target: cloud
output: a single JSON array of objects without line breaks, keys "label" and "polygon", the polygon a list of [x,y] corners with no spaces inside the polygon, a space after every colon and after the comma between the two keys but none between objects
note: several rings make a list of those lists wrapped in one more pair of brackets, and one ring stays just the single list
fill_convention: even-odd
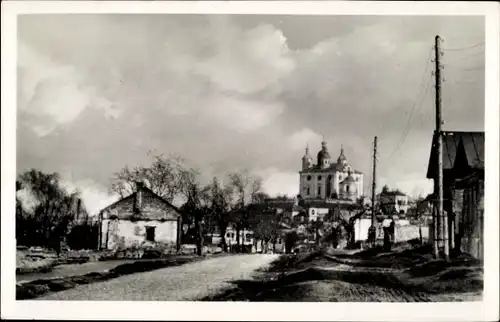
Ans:
[{"label": "cloud", "polygon": [[103,109],[107,116],[116,116],[116,112],[112,110],[109,102],[96,94],[95,89],[88,87],[84,84],[83,77],[75,67],[58,63],[52,60],[21,40],[18,45],[19,53],[18,65],[19,85],[19,99],[18,107],[19,111],[27,115],[35,132],[40,135],[45,135],[53,131],[59,126],[73,121],[85,108],[90,107]]},{"label": "cloud", "polygon": [[263,191],[267,193],[272,196],[282,195],[284,194],[290,197],[295,197],[299,192],[299,177],[298,173],[292,172],[281,172],[276,168],[266,168],[268,169],[258,170],[254,172],[264,179],[263,184]]},{"label": "cloud", "polygon": [[304,128],[294,133],[289,137],[288,142],[289,146],[294,150],[302,150],[312,142],[316,143],[321,142],[322,138],[322,136],[312,130],[308,128]]},{"label": "cloud", "polygon": [[[433,94],[429,54],[436,33],[443,34],[447,48],[459,48],[484,41],[484,20],[479,17],[415,17],[317,16],[126,15],[27,15],[19,18],[17,172],[36,166],[44,171],[68,173],[67,180],[89,187],[89,200],[106,199],[110,176],[122,167],[148,163],[147,151],[154,149],[160,153],[180,155],[194,164],[208,177],[244,168],[254,171],[265,169],[266,188],[273,192],[292,192],[298,189],[298,175],[305,144],[309,142],[311,155],[316,156],[323,134],[334,159],[343,144],[347,158],[355,168],[365,173],[365,190],[370,184],[373,136],[378,136],[379,152],[378,174],[394,186],[400,185],[412,193],[412,186],[426,188],[425,174],[434,124]],[[446,130],[484,130],[484,60],[479,47],[471,51],[445,51],[443,58],[447,80],[443,85],[443,112]],[[412,112],[408,134],[403,136]],[[464,69],[479,67],[475,72]]]},{"label": "cloud", "polygon": [[69,192],[67,193],[79,192],[81,198],[84,204],[89,215],[92,216],[96,215],[100,210],[114,202],[118,200],[119,196],[111,194],[106,193],[106,188],[98,184],[91,180],[77,180],[73,181],[70,176],[67,176],[62,180],[61,185]]},{"label": "cloud", "polygon": [[286,39],[281,31],[270,25],[263,24],[244,32],[221,17],[212,18],[214,28],[211,35],[216,45],[209,49],[214,53],[210,57],[196,64],[195,72],[205,76],[223,91],[235,91],[245,94],[251,94],[265,89],[278,81],[292,72],[295,66],[295,62],[286,44]]},{"label": "cloud", "polygon": [[[228,127],[232,130],[240,132],[256,130],[272,123],[276,117],[283,112],[284,106],[278,102],[274,103],[267,103],[243,100],[235,98],[219,96],[206,104],[206,106],[203,112],[207,119],[211,119],[219,125]],[[228,116],[230,116],[230,122],[228,122]]]}]

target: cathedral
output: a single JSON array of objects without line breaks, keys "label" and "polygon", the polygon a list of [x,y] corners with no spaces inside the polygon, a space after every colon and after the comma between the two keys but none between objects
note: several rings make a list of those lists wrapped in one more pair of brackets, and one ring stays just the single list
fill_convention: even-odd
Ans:
[{"label": "cathedral", "polygon": [[308,146],[306,149],[305,154],[302,159],[302,170],[299,172],[300,176],[300,197],[305,200],[310,199],[327,199],[348,200],[355,201],[363,196],[363,173],[359,171],[354,170],[345,157],[343,147],[341,147],[341,151],[336,163],[332,162],[327,146],[327,142],[323,141],[321,150],[317,153],[317,164],[313,164],[313,159],[310,155]]}]

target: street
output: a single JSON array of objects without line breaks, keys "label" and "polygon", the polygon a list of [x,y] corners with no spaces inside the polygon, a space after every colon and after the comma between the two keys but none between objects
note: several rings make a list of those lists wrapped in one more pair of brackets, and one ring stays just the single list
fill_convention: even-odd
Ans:
[{"label": "street", "polygon": [[54,293],[37,299],[42,300],[90,300],[94,301],[103,300],[117,301],[121,300],[134,301],[140,300],[145,301],[170,301],[197,300],[218,292],[232,285],[227,282],[235,280],[251,278],[257,269],[267,267],[273,260],[278,259],[278,255],[268,255],[254,254],[252,255],[239,255],[208,259],[198,262],[141,273],[124,276],[104,282],[82,285],[72,289]]}]

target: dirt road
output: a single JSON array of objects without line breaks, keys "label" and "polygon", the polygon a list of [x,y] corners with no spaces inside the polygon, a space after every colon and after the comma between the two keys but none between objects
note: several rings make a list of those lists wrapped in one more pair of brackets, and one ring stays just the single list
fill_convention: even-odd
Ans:
[{"label": "dirt road", "polygon": [[120,300],[169,301],[196,300],[216,293],[232,285],[228,281],[251,278],[257,269],[265,267],[278,257],[277,255],[252,254],[223,257],[209,259],[176,267],[171,267],[144,273],[139,273],[120,277],[109,281],[79,286],[73,289],[59,292],[38,298],[40,300],[109,300],[113,301]]}]

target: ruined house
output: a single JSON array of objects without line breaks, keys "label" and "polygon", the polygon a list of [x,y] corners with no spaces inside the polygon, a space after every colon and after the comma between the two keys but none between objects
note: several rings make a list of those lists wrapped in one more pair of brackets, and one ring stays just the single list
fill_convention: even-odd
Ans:
[{"label": "ruined house", "polygon": [[138,183],[136,192],[118,201],[103,209],[99,215],[99,248],[109,250],[120,250],[139,246],[150,246],[161,245],[165,247],[178,250],[180,247],[182,220],[179,210],[173,205],[143,185]]},{"label": "ruined house", "polygon": [[[448,215],[448,232],[450,249],[468,253],[477,258],[483,258],[483,226],[484,208],[483,204],[484,192],[484,145],[485,141],[484,132],[454,132],[442,132],[443,141],[443,177],[444,209]],[[437,140],[434,136],[428,169],[427,178],[437,180],[437,157],[434,147]]]}]

